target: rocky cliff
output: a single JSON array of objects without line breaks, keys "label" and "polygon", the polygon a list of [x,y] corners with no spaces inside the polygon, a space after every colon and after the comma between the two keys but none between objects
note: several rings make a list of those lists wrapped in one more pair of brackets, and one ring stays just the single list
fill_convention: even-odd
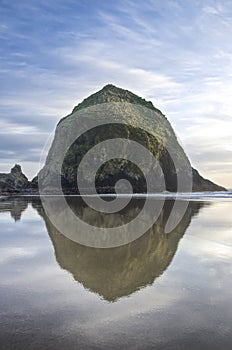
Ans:
[{"label": "rocky cliff", "polygon": [[[74,108],[71,114],[60,120],[57,126],[54,140],[48,154],[45,166],[40,173],[40,178],[44,188],[49,192],[54,192],[52,181],[57,181],[57,176],[61,176],[63,190],[67,193],[78,193],[79,189],[76,181],[78,167],[83,157],[88,151],[101,142],[114,138],[121,138],[132,140],[142,145],[153,154],[160,165],[165,178],[165,190],[173,192],[177,191],[177,174],[186,172],[186,176],[190,176],[187,172],[192,172],[193,182],[192,191],[222,191],[226,189],[203,178],[196,170],[191,168],[190,163],[183,149],[178,142],[175,133],[166,117],[152,103],[141,98],[129,91],[107,84],[103,89],[90,96]],[[115,183],[122,178],[126,179],[132,184],[134,192],[146,192],[146,182],[140,169],[133,163],[125,159],[125,148],[116,159],[112,159],[102,164],[95,177],[95,184],[99,193],[114,192]],[[147,161],[143,166],[145,170],[145,176],[152,174],[154,178],[152,192],[160,191],[159,183],[162,175],[158,166],[151,161]],[[93,178],[92,169],[101,156],[100,152],[98,157],[93,158],[85,167],[83,174],[85,188],[87,193]],[[84,132],[68,147],[68,140],[73,137],[77,129],[81,129],[86,123],[96,126]],[[58,166],[60,155],[63,155],[62,169]],[[178,168],[177,170],[172,158],[178,159]],[[107,147],[102,152],[107,153]],[[46,182],[48,178],[53,180]],[[63,153],[66,148],[67,152]]]},{"label": "rocky cliff", "polygon": [[0,194],[9,193],[19,193],[25,190],[29,187],[29,183],[28,179],[22,172],[21,166],[17,164],[12,168],[10,173],[0,173]]},{"label": "rocky cliff", "polygon": [[[9,174],[0,174],[0,194],[15,193],[35,193],[38,189],[38,177],[43,190],[47,193],[57,193],[57,183],[61,182],[63,193],[79,193],[80,189],[77,184],[77,169],[86,153],[100,143],[112,139],[118,138],[132,141],[137,144],[141,145],[153,155],[156,161],[151,158],[140,159],[143,171],[135,164],[126,158],[128,151],[127,146],[121,148],[117,157],[102,163],[95,175],[93,169],[97,165],[100,158],[109,151],[105,145],[96,156],[91,158],[85,165],[82,172],[82,184],[86,193],[92,193],[90,188],[94,178],[96,188],[99,193],[114,193],[116,182],[121,179],[127,179],[136,193],[147,192],[147,177],[153,177],[149,192],[158,192],[164,190],[160,186],[162,176],[164,176],[165,190],[173,192],[177,191],[178,178],[181,173],[183,183],[191,177],[192,191],[224,191],[225,189],[202,177],[197,170],[192,168],[183,148],[179,144],[172,126],[160,110],[154,107],[152,103],[126,90],[107,84],[104,88],[85,99],[73,109],[72,113],[60,120],[57,126],[54,139],[48,154],[45,165],[34,179],[30,183],[19,165],[15,165]],[[73,138],[73,142],[69,146],[68,141]],[[79,138],[73,137],[79,133]],[[62,158],[62,167],[60,164]]]}]

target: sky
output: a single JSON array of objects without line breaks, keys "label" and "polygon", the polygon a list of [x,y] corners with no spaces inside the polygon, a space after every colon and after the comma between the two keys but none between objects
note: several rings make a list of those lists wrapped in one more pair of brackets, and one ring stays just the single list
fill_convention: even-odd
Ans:
[{"label": "sky", "polygon": [[173,127],[192,164],[203,176],[232,189],[232,44],[232,2],[228,0],[219,1],[165,0],[34,0],[0,0],[0,172],[8,172],[15,163],[21,164],[24,171],[30,180],[39,171],[41,158],[52,139],[57,122],[66,115],[83,99],[109,83],[129,90],[149,100],[166,115]]}]

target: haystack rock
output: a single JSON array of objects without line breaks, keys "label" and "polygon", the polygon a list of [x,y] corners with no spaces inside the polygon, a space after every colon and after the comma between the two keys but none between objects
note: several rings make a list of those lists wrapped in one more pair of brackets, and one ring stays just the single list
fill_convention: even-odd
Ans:
[{"label": "haystack rock", "polygon": [[[147,162],[144,167],[146,175],[154,176],[154,183],[151,192],[161,191],[159,184],[161,176],[160,167],[165,178],[165,190],[172,192],[177,191],[177,180],[179,173],[186,174],[186,178],[191,172],[192,178],[192,191],[224,191],[225,189],[202,177],[197,170],[193,169],[183,149],[179,143],[171,125],[163,113],[153,106],[152,102],[146,100],[126,90],[108,84],[104,88],[85,99],[73,109],[72,113],[60,120],[57,126],[54,139],[48,154],[44,168],[39,172],[39,177],[43,190],[50,192],[56,192],[57,179],[62,182],[64,193],[78,193],[79,189],[77,183],[77,169],[83,157],[89,150],[100,142],[114,138],[130,139],[142,145],[154,155],[160,166],[151,162]],[[123,151],[117,159],[112,159],[101,165],[95,176],[95,184],[99,193],[114,192],[115,183],[121,179],[127,179],[133,187],[134,192],[147,192],[146,183],[144,175],[136,165],[125,159]],[[83,175],[87,194],[93,178],[92,169],[97,157],[87,164]],[[75,133],[88,121],[92,125],[99,125],[80,135],[69,148],[68,143]],[[107,120],[113,115],[114,123],[107,124]],[[178,169],[176,169],[173,158],[178,159]],[[62,155],[62,167],[58,164]],[[169,144],[169,149],[165,146]]]}]

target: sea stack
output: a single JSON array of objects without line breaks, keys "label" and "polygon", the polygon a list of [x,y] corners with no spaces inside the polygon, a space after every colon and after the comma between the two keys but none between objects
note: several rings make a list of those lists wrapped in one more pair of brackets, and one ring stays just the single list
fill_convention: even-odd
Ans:
[{"label": "sea stack", "polygon": [[[77,181],[77,169],[83,157],[89,150],[100,142],[114,138],[120,138],[129,139],[143,146],[153,154],[158,162],[165,180],[165,190],[172,192],[177,192],[177,178],[179,173],[185,171],[186,165],[190,165],[189,159],[179,143],[172,127],[165,115],[150,102],[128,91],[109,84],[104,87],[78,104],[69,115],[60,120],[57,126],[54,139],[48,154],[44,168],[39,173],[40,182],[46,191],[53,193],[56,189],[48,178],[54,179],[54,184],[59,178],[65,193],[79,193]],[[131,183],[134,192],[146,192],[146,185],[143,174],[133,163],[124,159],[123,152],[118,159],[112,159],[103,164],[95,175],[95,185],[99,193],[110,193],[114,192],[115,183],[121,179],[126,179]],[[192,177],[192,191],[224,191],[225,189],[202,177],[198,171],[189,166]],[[96,125],[96,120],[99,125],[84,133],[70,145],[67,150],[63,151],[67,146],[67,141],[78,127],[90,120]],[[154,177],[153,193],[160,190],[158,185],[161,174],[157,165],[150,163],[145,167],[148,174],[152,173]],[[83,175],[87,193],[92,178],[91,169],[92,164],[88,164]],[[115,123],[106,124],[107,118],[113,114]],[[59,168],[57,160],[63,152],[62,167]],[[178,169],[175,168],[172,155],[179,161]],[[166,144],[171,144],[172,156],[167,148]],[[141,125],[146,125],[146,130],[141,129]],[[122,120],[126,123],[117,123],[117,120]]]},{"label": "sea stack", "polygon": [[19,164],[15,164],[15,166],[11,169],[10,173],[0,173],[0,193],[19,193],[25,190],[26,190],[29,185],[29,183],[28,179],[23,173],[20,165]]}]

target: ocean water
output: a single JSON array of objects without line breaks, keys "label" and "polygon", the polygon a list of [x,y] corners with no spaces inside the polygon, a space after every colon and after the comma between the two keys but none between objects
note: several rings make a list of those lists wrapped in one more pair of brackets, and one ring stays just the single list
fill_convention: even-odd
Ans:
[{"label": "ocean water", "polygon": [[[119,247],[103,249],[87,247],[71,240],[58,231],[48,218],[38,197],[5,197],[0,199],[0,349],[7,349],[191,349],[219,349],[228,350],[232,347],[232,200],[231,193],[198,193],[191,196],[189,205],[182,219],[172,232],[166,234],[164,228],[173,207],[174,200],[185,201],[187,196],[179,194],[177,198],[166,194],[163,208],[157,221],[147,232],[134,241]],[[108,227],[117,226],[135,217],[144,205],[145,196],[136,196],[125,209],[115,214],[99,214],[90,210],[77,196],[66,199],[71,209],[83,220],[89,220],[92,225]],[[154,208],[160,200],[159,196],[149,196]],[[147,212],[148,218],[153,212]],[[61,214],[57,208],[57,216]]]}]

